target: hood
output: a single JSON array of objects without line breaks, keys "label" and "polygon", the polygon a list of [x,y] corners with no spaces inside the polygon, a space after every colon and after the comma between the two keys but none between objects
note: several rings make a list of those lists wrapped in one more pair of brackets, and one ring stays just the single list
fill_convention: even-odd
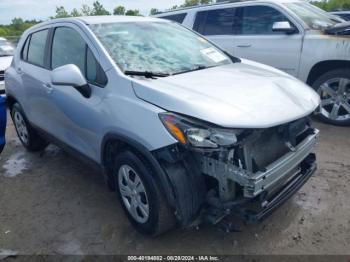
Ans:
[{"label": "hood", "polygon": [[325,33],[333,35],[338,35],[336,34],[345,35],[350,35],[350,21],[346,21],[348,22],[344,22],[336,24],[333,26],[329,27],[324,30]]},{"label": "hood", "polygon": [[0,71],[4,71],[9,67],[10,67],[12,60],[13,57],[11,56],[3,56],[1,57],[0,58]]},{"label": "hood", "polygon": [[265,128],[274,126],[298,119],[309,114],[315,110],[319,103],[319,96],[309,87],[300,81],[288,75],[270,67],[253,62],[242,60],[245,62],[211,68],[153,80],[135,80],[132,85],[137,96],[142,99],[158,106],[166,110],[200,119],[223,127],[234,128]]}]

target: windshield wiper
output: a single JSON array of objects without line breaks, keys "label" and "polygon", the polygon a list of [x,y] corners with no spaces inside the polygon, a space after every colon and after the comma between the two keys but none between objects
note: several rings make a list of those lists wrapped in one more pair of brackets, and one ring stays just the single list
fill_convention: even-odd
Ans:
[{"label": "windshield wiper", "polygon": [[161,73],[146,71],[130,71],[126,70],[128,71],[124,71],[124,74],[132,76],[142,76],[148,78],[165,77],[169,76],[169,74]]},{"label": "windshield wiper", "polygon": [[209,66],[199,65],[191,69],[179,72],[172,74],[175,75],[182,74],[191,72],[196,71],[202,70],[214,67],[218,66],[217,65]]}]

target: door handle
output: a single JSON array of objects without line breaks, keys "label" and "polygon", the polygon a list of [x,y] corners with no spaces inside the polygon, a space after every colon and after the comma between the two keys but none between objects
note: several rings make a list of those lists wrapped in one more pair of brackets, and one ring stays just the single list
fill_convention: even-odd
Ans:
[{"label": "door handle", "polygon": [[239,44],[241,45],[237,45],[237,47],[242,48],[248,48],[252,46],[251,44]]},{"label": "door handle", "polygon": [[50,83],[46,83],[42,85],[47,89],[47,93],[51,93],[53,90],[53,88],[51,84]]}]

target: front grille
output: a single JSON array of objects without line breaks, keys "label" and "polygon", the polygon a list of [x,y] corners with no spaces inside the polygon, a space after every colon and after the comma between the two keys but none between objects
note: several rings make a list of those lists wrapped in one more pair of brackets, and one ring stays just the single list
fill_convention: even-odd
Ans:
[{"label": "front grille", "polygon": [[4,71],[0,71],[0,81],[3,81],[4,79],[4,74],[5,72]]}]

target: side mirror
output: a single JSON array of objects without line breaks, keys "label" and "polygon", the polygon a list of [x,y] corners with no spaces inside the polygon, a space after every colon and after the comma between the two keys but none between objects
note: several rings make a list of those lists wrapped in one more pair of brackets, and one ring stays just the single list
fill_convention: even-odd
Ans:
[{"label": "side mirror", "polygon": [[52,71],[51,76],[51,81],[53,85],[64,86],[71,86],[77,90],[79,92],[85,97],[87,98],[91,97],[91,88],[88,84],[85,78],[78,67],[76,65],[72,64],[68,64],[57,68]]},{"label": "side mirror", "polygon": [[290,24],[291,23],[287,21],[283,21],[281,22],[275,22],[272,27],[272,31],[275,32],[282,32],[288,34],[292,34],[296,32],[296,29]]}]

